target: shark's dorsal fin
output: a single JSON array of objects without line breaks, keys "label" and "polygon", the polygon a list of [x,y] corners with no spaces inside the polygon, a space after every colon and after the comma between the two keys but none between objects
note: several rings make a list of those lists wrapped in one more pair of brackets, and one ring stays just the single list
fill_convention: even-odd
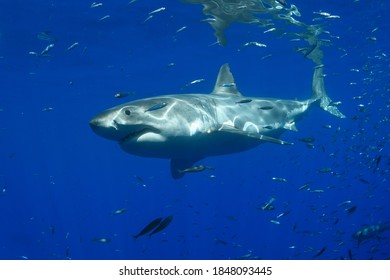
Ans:
[{"label": "shark's dorsal fin", "polygon": [[212,93],[213,94],[228,94],[226,95],[232,94],[237,96],[241,96],[240,92],[237,89],[236,85],[234,81],[234,78],[227,63],[221,66],[216,82],[214,89]]}]

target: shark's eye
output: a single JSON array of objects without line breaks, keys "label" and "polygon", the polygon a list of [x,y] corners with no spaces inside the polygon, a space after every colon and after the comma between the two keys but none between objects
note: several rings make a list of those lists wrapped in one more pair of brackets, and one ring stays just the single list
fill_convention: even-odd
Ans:
[{"label": "shark's eye", "polygon": [[123,112],[125,112],[125,114],[129,116],[130,114],[131,116],[131,111],[128,109],[127,109]]}]

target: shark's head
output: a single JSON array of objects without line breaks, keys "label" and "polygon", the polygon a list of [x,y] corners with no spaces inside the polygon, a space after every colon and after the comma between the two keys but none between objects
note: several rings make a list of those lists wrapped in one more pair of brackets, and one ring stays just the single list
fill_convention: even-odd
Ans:
[{"label": "shark's head", "polygon": [[165,111],[164,107],[168,104],[162,100],[156,99],[146,99],[127,103],[106,110],[94,117],[89,123],[93,131],[97,134],[102,137],[122,143],[133,142],[158,142],[164,140],[160,133],[162,128],[162,124],[161,119],[159,120],[157,113],[158,110]]}]

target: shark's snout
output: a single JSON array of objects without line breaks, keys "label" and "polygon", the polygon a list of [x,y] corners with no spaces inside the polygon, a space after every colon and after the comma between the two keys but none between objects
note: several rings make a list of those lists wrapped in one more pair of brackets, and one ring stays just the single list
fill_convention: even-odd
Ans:
[{"label": "shark's snout", "polygon": [[90,120],[89,124],[92,130],[98,135],[102,137],[107,139],[119,141],[121,139],[125,136],[125,133],[122,133],[117,127],[115,121],[111,116],[111,114],[105,112],[96,116],[91,120]]}]

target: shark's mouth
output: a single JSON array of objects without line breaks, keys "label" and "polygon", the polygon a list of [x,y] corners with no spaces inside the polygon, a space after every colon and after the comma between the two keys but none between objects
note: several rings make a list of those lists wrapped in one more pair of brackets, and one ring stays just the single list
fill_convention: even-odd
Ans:
[{"label": "shark's mouth", "polygon": [[131,132],[124,137],[119,141],[120,143],[121,144],[127,142],[136,138],[140,136],[150,130],[147,129],[145,128],[138,131],[135,131]]},{"label": "shark's mouth", "polygon": [[118,142],[121,144],[138,139],[141,136],[145,134],[150,132],[154,133],[158,133],[158,130],[149,128],[145,128],[135,131],[133,131],[129,133]]}]

